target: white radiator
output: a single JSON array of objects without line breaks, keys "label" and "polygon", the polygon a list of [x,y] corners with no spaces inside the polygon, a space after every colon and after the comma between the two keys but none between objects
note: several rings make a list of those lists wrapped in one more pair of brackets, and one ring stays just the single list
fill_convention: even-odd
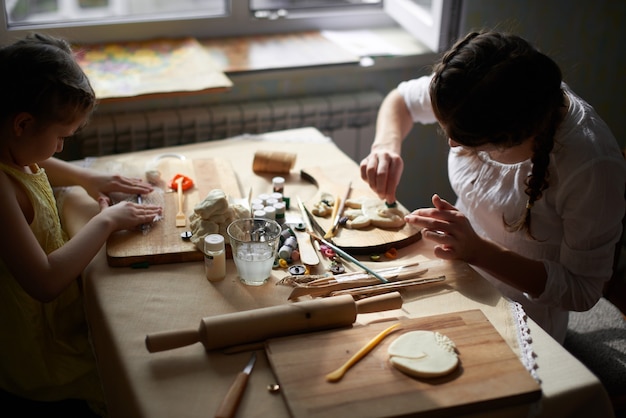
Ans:
[{"label": "white radiator", "polygon": [[266,101],[238,103],[200,107],[202,106],[108,114],[95,114],[89,124],[78,136],[79,158],[106,155],[227,138],[243,134],[254,134],[301,127],[315,127],[328,136],[348,155],[358,163],[367,153],[374,136],[376,115],[383,98],[379,92],[368,91],[325,96]]}]

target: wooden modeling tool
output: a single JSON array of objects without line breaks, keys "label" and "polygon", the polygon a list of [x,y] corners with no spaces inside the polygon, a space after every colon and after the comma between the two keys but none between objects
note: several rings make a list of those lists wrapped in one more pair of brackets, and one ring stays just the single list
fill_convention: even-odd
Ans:
[{"label": "wooden modeling tool", "polygon": [[293,228],[298,244],[301,260],[305,265],[314,266],[319,264],[320,262],[317,249],[315,247],[311,237],[307,232],[312,231],[312,226],[301,199],[297,197],[298,206],[301,213],[302,221],[305,226],[305,231],[302,231],[297,228]]},{"label": "wooden modeling tool", "polygon": [[183,209],[183,203],[184,201],[182,184],[183,180],[182,178],[178,178],[176,181],[177,194],[178,204],[178,211],[176,215],[176,227],[186,227],[186,216]]}]

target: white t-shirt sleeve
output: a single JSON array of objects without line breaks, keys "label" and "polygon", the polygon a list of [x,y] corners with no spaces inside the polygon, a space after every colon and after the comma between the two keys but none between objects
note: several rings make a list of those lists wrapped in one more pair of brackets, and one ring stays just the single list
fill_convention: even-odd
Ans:
[{"label": "white t-shirt sleeve", "polygon": [[413,121],[417,123],[428,124],[434,123],[437,121],[433,112],[429,92],[429,86],[432,76],[424,76],[422,77],[402,82],[398,85],[397,90],[403,98],[412,117]]}]

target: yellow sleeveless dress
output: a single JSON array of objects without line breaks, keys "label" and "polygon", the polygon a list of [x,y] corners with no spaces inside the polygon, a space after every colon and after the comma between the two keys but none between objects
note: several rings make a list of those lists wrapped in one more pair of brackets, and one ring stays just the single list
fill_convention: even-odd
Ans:
[{"label": "yellow sleeveless dress", "polygon": [[[4,263],[0,259],[0,387],[6,391],[25,398],[41,401],[52,401],[66,399],[84,399],[98,412],[104,412],[104,401],[94,355],[88,337],[88,330],[78,280],[74,281],[59,297],[48,303],[42,303],[30,297],[21,287],[8,271]],[[32,167],[33,174],[25,173],[0,163],[0,169],[19,182],[27,193],[34,208],[34,219],[30,226],[43,249],[48,254],[62,246],[67,240],[67,236],[62,229],[54,195],[45,171],[37,166]],[[11,239],[5,236],[1,239]]]}]

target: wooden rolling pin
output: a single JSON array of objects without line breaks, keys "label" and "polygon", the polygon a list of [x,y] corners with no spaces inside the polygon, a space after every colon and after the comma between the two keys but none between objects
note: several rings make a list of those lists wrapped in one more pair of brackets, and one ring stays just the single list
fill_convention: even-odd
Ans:
[{"label": "wooden rolling pin", "polygon": [[156,352],[168,350],[201,342],[207,350],[218,349],[262,341],[271,338],[301,333],[349,326],[355,322],[358,313],[367,313],[398,309],[402,306],[402,299],[397,291],[356,301],[351,295],[339,296],[293,303],[203,318],[198,329],[193,329],[166,331],[147,335],[145,341],[148,352]]}]

